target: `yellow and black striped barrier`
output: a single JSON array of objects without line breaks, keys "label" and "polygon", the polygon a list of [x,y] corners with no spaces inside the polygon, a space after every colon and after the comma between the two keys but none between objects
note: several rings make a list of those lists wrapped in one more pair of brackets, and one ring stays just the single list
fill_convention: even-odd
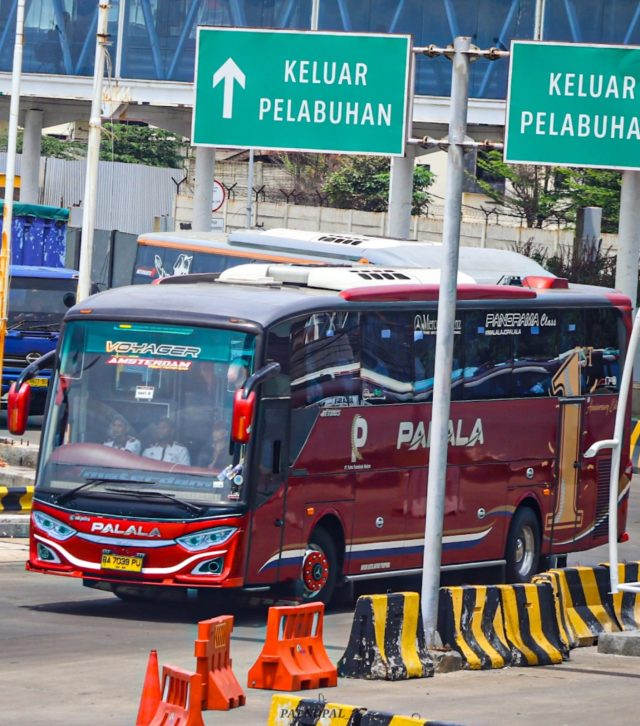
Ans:
[{"label": "yellow and black striped barrier", "polygon": [[575,633],[580,646],[592,645],[601,633],[619,632],[620,628],[615,615],[609,591],[609,568],[601,567],[572,567],[549,571],[538,576],[540,579],[550,574],[556,578],[556,586],[560,591],[568,621]]},{"label": "yellow and black striped barrier", "polygon": [[506,638],[510,645],[512,656],[512,666],[528,666],[557,664],[569,658],[569,647],[562,642],[557,621],[554,594],[551,583],[545,582],[536,584],[499,585]]},{"label": "yellow and black striped barrier", "polygon": [[321,699],[311,699],[288,695],[274,695],[271,702],[271,706],[268,718],[268,726],[316,726],[360,726],[362,710],[354,706],[327,702]]},{"label": "yellow and black striped barrier", "polygon": [[580,646],[577,634],[569,618],[569,614],[566,607],[566,602],[569,598],[566,580],[561,575],[562,570],[552,570],[537,575],[532,579],[533,584],[549,583],[553,589],[556,620],[559,632],[559,636],[564,648],[569,650]]},{"label": "yellow and black striped barrier", "polygon": [[28,486],[18,486],[12,487],[0,486],[0,512],[30,512],[32,507],[32,501],[34,486],[29,484]]},{"label": "yellow and black striped barrier", "polygon": [[630,442],[630,455],[633,467],[633,473],[640,473],[640,420],[636,419],[632,419],[632,428]]},{"label": "yellow and black striped barrier", "polygon": [[[618,625],[622,631],[636,630],[640,629],[640,593],[630,592],[619,592],[611,596],[612,604]],[[635,583],[640,581],[640,562],[618,563],[618,579],[619,583]],[[603,562],[603,566],[609,570],[609,565]]]},{"label": "yellow and black striped barrier", "polygon": [[338,664],[338,675],[342,677],[370,679],[399,680],[432,676],[434,672],[434,665],[427,651],[419,606],[419,594],[406,592],[383,595],[367,595],[359,597],[356,605],[350,638],[345,651]]},{"label": "yellow and black striped barrier", "polygon": [[438,631],[444,645],[450,647],[460,653],[468,668],[473,669],[484,669],[501,668],[511,664],[512,660],[511,648],[505,633],[500,593],[498,586],[461,586],[441,588],[439,596]]},{"label": "yellow and black striped barrier", "polygon": [[409,716],[403,715],[397,715],[379,711],[371,711],[367,710],[361,717],[360,726],[456,726],[454,723],[435,720],[426,719],[416,715]]},{"label": "yellow and black striped barrier", "polygon": [[424,719],[418,715],[399,715],[342,704],[327,702],[322,699],[311,699],[288,695],[273,695],[268,720],[268,726],[427,726],[460,726],[453,723],[444,721]]}]

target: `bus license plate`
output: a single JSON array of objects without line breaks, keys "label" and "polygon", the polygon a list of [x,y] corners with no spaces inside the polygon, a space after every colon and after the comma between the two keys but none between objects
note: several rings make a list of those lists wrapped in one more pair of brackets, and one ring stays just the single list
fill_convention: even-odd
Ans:
[{"label": "bus license plate", "polygon": [[104,569],[133,572],[142,572],[143,557],[133,556],[128,556],[116,555],[109,553],[103,553],[101,560],[101,567]]},{"label": "bus license plate", "polygon": [[48,379],[46,378],[33,378],[28,381],[28,382],[30,386],[35,387],[46,387],[48,384]]}]

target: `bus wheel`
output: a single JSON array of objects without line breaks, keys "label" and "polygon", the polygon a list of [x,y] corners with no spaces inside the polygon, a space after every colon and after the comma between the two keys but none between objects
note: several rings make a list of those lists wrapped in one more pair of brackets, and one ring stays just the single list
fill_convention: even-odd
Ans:
[{"label": "bus wheel", "polygon": [[327,605],[332,597],[335,589],[338,573],[338,563],[335,546],[331,538],[324,529],[318,528],[312,533],[302,566],[302,594],[303,602],[322,602]]},{"label": "bus wheel", "polygon": [[529,507],[524,507],[516,511],[509,530],[505,557],[506,561],[506,582],[517,583],[529,582],[532,576],[537,573],[540,554],[540,528],[536,514]]}]

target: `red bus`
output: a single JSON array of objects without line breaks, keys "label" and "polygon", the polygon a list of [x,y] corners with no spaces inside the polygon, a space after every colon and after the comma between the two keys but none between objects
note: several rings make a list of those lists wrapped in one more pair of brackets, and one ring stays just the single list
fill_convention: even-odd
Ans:
[{"label": "red bus", "polygon": [[[304,599],[328,600],[340,581],[420,573],[422,564],[438,288],[405,271],[366,268],[311,268],[277,265],[230,269],[213,282],[177,277],[179,283],[114,289],[93,297],[67,312],[44,426],[33,503],[28,570],[80,578],[84,583],[128,598],[146,586],[196,588],[297,588]],[[607,542],[609,450],[583,462],[583,453],[595,442],[612,436],[631,310],[629,298],[608,289],[571,289],[556,278],[551,289],[535,288],[549,282],[537,278],[520,287],[459,284],[457,304],[443,547],[443,570],[502,565],[509,581],[526,581],[550,559]],[[28,385],[18,385],[11,398],[13,428],[19,431]],[[629,487],[628,469],[619,486],[619,537],[624,533]],[[628,425],[622,451],[630,449]]]}]

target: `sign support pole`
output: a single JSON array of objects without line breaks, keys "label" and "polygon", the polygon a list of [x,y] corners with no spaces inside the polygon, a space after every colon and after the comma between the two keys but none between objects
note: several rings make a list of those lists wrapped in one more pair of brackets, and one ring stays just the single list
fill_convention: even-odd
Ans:
[{"label": "sign support pole", "polygon": [[436,347],[427,493],[421,605],[427,648],[436,647],[438,602],[439,594],[447,462],[449,413],[450,409],[450,385],[452,365],[458,265],[467,116],[470,54],[471,42],[470,37],[456,37],[453,43],[451,105],[448,137],[449,141],[444,217],[442,262],[438,304]]},{"label": "sign support pole", "polygon": [[5,182],[5,196],[3,210],[3,220],[2,241],[0,251],[0,370],[2,371],[4,359],[4,346],[7,326],[12,236],[13,201],[15,181],[15,170],[20,94],[20,87],[24,39],[23,35],[24,25],[25,0],[18,0],[16,15],[16,31],[14,47],[12,70],[12,81]]},{"label": "sign support pole", "polygon": [[102,0],[99,5],[94,66],[93,93],[90,115],[88,138],[85,183],[83,199],[83,209],[77,299],[79,303],[91,294],[91,280],[94,234],[96,218],[98,175],[101,133],[102,93],[106,48],[108,41],[108,16],[110,5]]},{"label": "sign support pole", "polygon": [[620,202],[619,231],[619,240],[617,256],[615,286],[619,290],[630,297],[634,308],[637,306],[638,264],[640,256],[640,172],[628,170],[623,172]]}]

